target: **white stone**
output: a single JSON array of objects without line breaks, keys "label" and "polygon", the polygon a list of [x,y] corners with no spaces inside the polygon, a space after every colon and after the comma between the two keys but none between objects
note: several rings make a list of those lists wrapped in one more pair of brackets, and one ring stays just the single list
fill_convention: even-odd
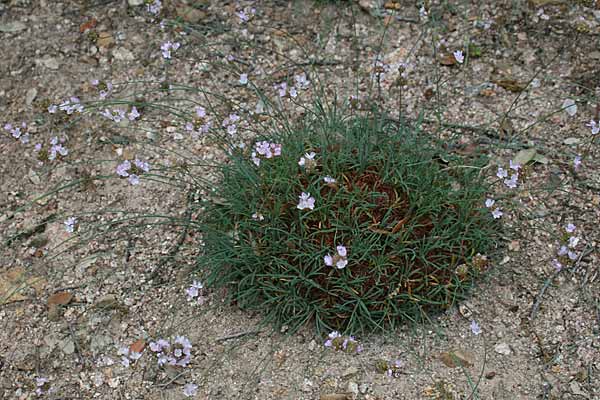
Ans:
[{"label": "white stone", "polygon": [[509,355],[513,352],[512,351],[510,347],[507,343],[499,343],[494,347],[494,351],[499,354],[505,355]]}]

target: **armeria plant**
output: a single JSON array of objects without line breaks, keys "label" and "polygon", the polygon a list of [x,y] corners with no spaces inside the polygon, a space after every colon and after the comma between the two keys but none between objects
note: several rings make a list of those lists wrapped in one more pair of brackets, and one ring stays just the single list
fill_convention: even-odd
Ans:
[{"label": "armeria plant", "polygon": [[446,309],[465,297],[475,278],[485,267],[485,254],[494,243],[499,226],[485,204],[487,188],[482,167],[487,163],[483,157],[464,159],[448,156],[438,144],[416,126],[399,123],[376,111],[354,112],[351,106],[344,112],[316,107],[298,126],[257,138],[253,145],[231,152],[228,160],[219,166],[221,181],[217,197],[207,198],[201,224],[205,251],[198,263],[208,272],[207,283],[210,287],[229,287],[228,298],[242,308],[263,312],[269,322],[294,329],[310,321],[321,331],[337,330],[356,333],[393,327],[402,322],[420,320],[428,313]]}]

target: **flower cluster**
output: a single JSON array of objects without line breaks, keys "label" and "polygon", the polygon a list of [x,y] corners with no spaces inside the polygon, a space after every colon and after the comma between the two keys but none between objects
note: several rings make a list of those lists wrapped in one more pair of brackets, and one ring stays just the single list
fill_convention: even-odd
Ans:
[{"label": "flower cluster", "polygon": [[328,339],[325,341],[324,346],[330,348],[337,350],[342,350],[349,353],[358,353],[362,352],[363,348],[353,336],[345,336],[341,335],[339,331],[333,331],[328,335]]},{"label": "flower cluster", "polygon": [[161,0],[146,0],[147,7],[147,11],[152,14],[157,15],[160,13],[162,6]]},{"label": "flower cluster", "polygon": [[[495,207],[492,212],[492,215],[494,219],[496,219],[500,218],[503,214],[503,213],[499,207]],[[486,208],[492,208],[495,204],[495,200],[490,198],[488,198],[487,200],[486,198],[485,204]]]},{"label": "flower cluster", "polygon": [[121,363],[125,368],[129,367],[132,361],[134,362],[141,358],[142,354],[141,352],[137,352],[130,350],[130,348],[126,346],[123,346],[119,348],[118,353],[121,357]]},{"label": "flower cluster", "polygon": [[246,8],[235,13],[238,17],[240,22],[241,23],[243,24],[248,22],[254,17],[256,13],[256,9],[254,8]]},{"label": "flower cluster", "polygon": [[159,339],[155,342],[151,342],[149,346],[151,350],[157,355],[158,361],[158,365],[162,366],[166,364],[174,366],[186,367],[190,362],[192,345],[188,338],[181,336],[176,336],[172,343],[164,339]]},{"label": "flower cluster", "polygon": [[37,143],[34,147],[34,151],[37,153],[37,157],[41,165],[44,161],[52,161],[56,159],[60,159],[68,154],[68,149],[64,145],[67,139],[63,137],[59,138],[55,136],[50,139],[50,148],[46,149],[41,143]]},{"label": "flower cluster", "polygon": [[347,256],[347,251],[346,247],[342,245],[336,246],[337,254],[333,255],[328,254],[324,257],[324,261],[327,266],[334,266],[338,269],[342,269],[346,267],[348,263]]},{"label": "flower cluster", "polygon": [[304,167],[307,172],[309,172],[316,166],[316,162],[315,158],[316,154],[315,152],[308,152],[310,153],[306,153],[299,159],[298,164],[299,166]]},{"label": "flower cluster", "polygon": [[211,126],[211,122],[207,118],[206,112],[205,108],[199,106],[195,108],[196,117],[193,122],[187,122],[185,126],[185,130],[191,133],[191,135],[195,140],[200,136],[205,134],[209,132]]},{"label": "flower cluster", "polygon": [[586,126],[590,127],[592,136],[593,135],[597,135],[600,131],[600,122],[598,122],[593,119],[592,119]]},{"label": "flower cluster", "polygon": [[275,90],[277,90],[280,98],[286,97],[289,93],[289,97],[296,98],[298,94],[298,89],[307,90],[311,82],[307,78],[305,73],[303,73],[294,76],[295,85],[288,87],[287,82],[282,82],[274,86]]},{"label": "flower cluster", "polygon": [[520,164],[514,163],[510,159],[509,165],[509,169],[511,169],[515,172],[511,174],[510,179],[508,179],[508,171],[502,167],[498,167],[496,175],[499,179],[504,179],[504,184],[508,187],[512,189],[517,187],[518,180],[519,176],[519,171],[521,168]]},{"label": "flower cluster", "polygon": [[268,159],[281,155],[282,145],[280,144],[264,141],[255,142],[254,149],[251,154],[251,160],[256,166],[260,166],[261,158],[258,156]]},{"label": "flower cluster", "polygon": [[197,281],[193,281],[192,285],[188,288],[186,289],[186,293],[189,301],[196,301],[200,304],[204,304],[205,298],[203,295],[203,291],[204,287],[202,283]]},{"label": "flower cluster", "polygon": [[175,51],[180,48],[180,43],[178,42],[172,43],[174,42],[167,41],[161,45],[161,51],[164,59],[171,59],[172,51],[174,52]]},{"label": "flower cluster", "polygon": [[149,172],[151,166],[146,162],[142,161],[136,158],[132,166],[131,162],[127,159],[117,166],[116,172],[119,176],[123,177],[127,177],[130,184],[135,185],[139,184],[139,175],[144,172]]},{"label": "flower cluster", "polygon": [[[65,111],[69,116],[75,112],[82,113],[84,110],[84,108],[80,101],[80,99],[76,97],[72,97],[69,99],[64,101],[59,105],[58,105],[58,109]],[[52,114],[56,113],[57,109],[57,106],[53,105],[49,105],[48,112]]]},{"label": "flower cluster", "polygon": [[91,81],[91,84],[99,90],[99,98],[103,100],[110,96],[111,92],[112,94],[113,87],[112,83],[100,81],[96,79],[95,79]]},{"label": "flower cluster", "polygon": [[310,195],[310,193],[302,192],[300,196],[299,197],[299,202],[297,206],[298,209],[301,210],[308,209],[313,210],[314,208],[315,202],[315,198]]},{"label": "flower cluster", "polygon": [[577,260],[579,256],[576,251],[576,248],[580,242],[581,239],[573,234],[576,230],[576,226],[570,222],[565,228],[565,232],[562,239],[561,243],[557,252],[558,257],[552,260],[552,264],[558,272],[565,266]]},{"label": "flower cluster", "polygon": [[37,396],[41,396],[46,393],[49,393],[51,390],[48,379],[44,377],[36,377],[35,380],[36,390],[35,388],[35,393]]},{"label": "flower cluster", "polygon": [[126,116],[126,112],[124,110],[115,108],[111,110],[106,109],[99,114],[117,123],[121,122],[123,120],[127,117],[131,121],[133,121],[140,117],[140,114],[137,108],[134,105]]},{"label": "flower cluster", "polygon": [[20,127],[17,126],[13,127],[13,125],[9,123],[5,124],[4,128],[7,132],[11,134],[12,137],[21,141],[21,143],[26,144],[29,142],[30,138],[29,133],[25,130],[27,130],[27,124],[24,122],[22,122]]},{"label": "flower cluster", "polygon": [[385,63],[382,59],[380,55],[376,56],[373,68],[373,71],[371,75],[372,78],[379,82],[384,80],[386,75],[391,69],[390,65]]},{"label": "flower cluster", "polygon": [[75,217],[69,217],[64,221],[65,229],[68,233],[72,233],[75,231],[77,222],[77,218]]},{"label": "flower cluster", "polygon": [[222,125],[226,129],[229,134],[233,136],[237,133],[237,123],[240,119],[240,118],[237,114],[233,113],[227,117],[223,120]]}]

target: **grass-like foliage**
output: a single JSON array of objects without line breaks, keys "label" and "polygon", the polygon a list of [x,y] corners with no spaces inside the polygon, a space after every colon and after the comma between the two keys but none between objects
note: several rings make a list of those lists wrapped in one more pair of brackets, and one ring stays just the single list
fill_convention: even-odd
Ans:
[{"label": "grass-like foliage", "polygon": [[403,322],[421,320],[425,314],[446,309],[464,297],[484,266],[478,253],[484,254],[494,244],[498,227],[484,205],[487,188],[482,170],[486,161],[483,156],[466,160],[448,154],[428,133],[373,112],[368,114],[325,112],[318,108],[297,127],[257,139],[255,147],[232,152],[220,169],[222,180],[214,197],[206,200],[203,227],[204,253],[199,262],[207,274],[208,286],[227,287],[229,299],[242,308],[261,312],[276,326],[287,325],[292,331],[308,322],[314,322],[318,331],[336,330],[354,333],[392,328]]}]

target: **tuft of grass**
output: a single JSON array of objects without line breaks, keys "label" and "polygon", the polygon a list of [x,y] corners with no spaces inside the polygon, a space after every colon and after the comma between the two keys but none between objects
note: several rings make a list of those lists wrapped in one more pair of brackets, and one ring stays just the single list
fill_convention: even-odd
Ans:
[{"label": "tuft of grass", "polygon": [[[464,298],[485,266],[483,254],[495,243],[499,228],[483,205],[488,188],[482,168],[487,163],[483,155],[466,159],[448,153],[417,126],[400,123],[375,112],[360,114],[351,110],[330,112],[318,107],[296,127],[256,139],[282,144],[281,156],[262,159],[258,167],[251,160],[252,147],[233,151],[218,168],[221,181],[215,194],[204,201],[205,212],[200,223],[204,246],[198,265],[206,272],[208,286],[226,287],[228,299],[243,309],[261,312],[268,322],[294,330],[307,323],[314,323],[318,332],[333,330],[357,333],[392,328],[404,322],[422,320],[423,315],[444,310]],[[342,269],[326,265],[324,257],[335,253],[338,245],[346,246],[348,264]],[[298,209],[299,195],[308,192],[315,200],[314,209]],[[299,159],[310,151],[316,154],[312,163],[300,167]],[[324,182],[324,176],[334,177],[335,183]]]}]

